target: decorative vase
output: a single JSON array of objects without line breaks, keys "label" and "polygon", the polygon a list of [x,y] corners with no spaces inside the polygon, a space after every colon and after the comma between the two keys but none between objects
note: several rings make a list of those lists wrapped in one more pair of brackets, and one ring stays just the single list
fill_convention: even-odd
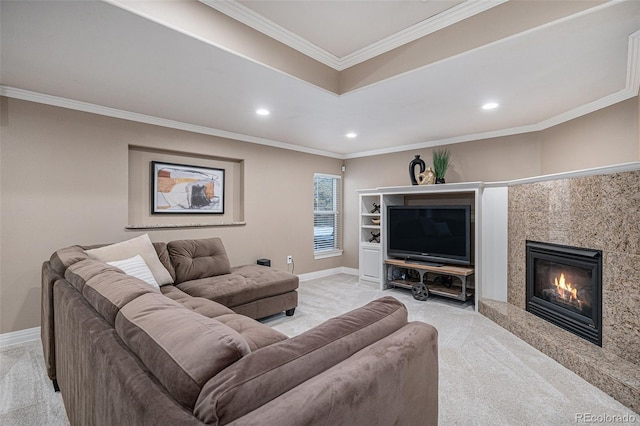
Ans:
[{"label": "decorative vase", "polygon": [[421,158],[420,160],[420,155],[415,155],[415,158],[410,162],[409,167],[410,178],[412,185],[417,185],[419,184],[416,178],[415,169],[416,166],[419,166],[419,174],[424,172],[426,167],[424,162]]},{"label": "decorative vase", "polygon": [[436,184],[445,184],[445,179],[444,177],[442,178],[436,178],[435,181]]}]

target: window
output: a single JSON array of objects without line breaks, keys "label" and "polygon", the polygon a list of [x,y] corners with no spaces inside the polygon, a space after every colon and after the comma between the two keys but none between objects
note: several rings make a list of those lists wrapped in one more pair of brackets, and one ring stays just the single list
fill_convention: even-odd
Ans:
[{"label": "window", "polygon": [[333,256],[337,256],[342,254],[341,245],[341,221],[340,217],[341,199],[341,176],[318,174],[314,175],[314,255],[315,259]]}]

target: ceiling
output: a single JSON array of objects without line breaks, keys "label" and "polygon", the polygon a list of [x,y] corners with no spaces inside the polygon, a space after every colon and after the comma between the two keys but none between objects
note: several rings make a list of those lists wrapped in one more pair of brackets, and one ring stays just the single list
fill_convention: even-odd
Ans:
[{"label": "ceiling", "polygon": [[286,44],[300,49],[306,54],[338,70],[342,70],[353,64],[382,53],[378,45],[383,44],[386,49],[399,46],[448,25],[505,2],[507,0],[496,0],[477,2],[458,0],[435,0],[337,1],[314,0],[310,1],[235,1],[199,0],[211,7]]},{"label": "ceiling", "polygon": [[[2,95],[219,136],[339,158],[352,158],[541,130],[635,96],[638,92],[638,44],[640,25],[640,4],[637,0],[598,2],[521,0],[503,1],[216,1],[207,0],[1,1],[0,6],[0,91]],[[490,112],[480,107],[491,100],[501,105]],[[269,116],[256,116],[256,108],[269,108]],[[357,138],[345,138],[347,132],[357,132]]]},{"label": "ceiling", "polygon": [[[463,2],[463,0],[453,1],[299,1],[295,2],[273,1],[239,1],[240,4],[305,40],[316,45],[339,58],[346,56],[426,20],[434,17]],[[305,17],[314,17],[306,20]]]}]

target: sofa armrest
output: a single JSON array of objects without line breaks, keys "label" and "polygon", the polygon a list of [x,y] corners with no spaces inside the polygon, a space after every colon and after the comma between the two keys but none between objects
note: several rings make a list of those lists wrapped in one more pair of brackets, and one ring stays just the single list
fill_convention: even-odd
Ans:
[{"label": "sofa armrest", "polygon": [[330,369],[310,379],[286,393],[231,423],[244,426],[272,425],[287,426],[305,425],[412,425],[429,426],[438,424],[438,359],[437,330],[430,325],[419,322],[412,322],[389,336],[367,347]]},{"label": "sofa armrest", "polygon": [[59,276],[64,276],[66,269],[71,265],[77,262],[89,258],[82,246],[75,245],[64,248],[58,250],[52,254],[49,260],[49,264],[52,270],[56,272]]},{"label": "sofa armrest", "polygon": [[55,344],[53,287],[55,282],[62,278],[51,266],[50,262],[48,261],[43,263],[41,273],[41,340],[43,348],[43,354],[48,377],[52,380],[56,379],[55,362]]},{"label": "sofa armrest", "polygon": [[343,361],[362,349],[391,334],[407,324],[407,310],[401,303],[392,297],[383,297],[362,307],[330,320],[298,336],[271,345],[251,353],[227,368],[214,377],[203,387],[195,406],[194,414],[205,423],[226,424],[250,412],[274,399],[309,379]]}]

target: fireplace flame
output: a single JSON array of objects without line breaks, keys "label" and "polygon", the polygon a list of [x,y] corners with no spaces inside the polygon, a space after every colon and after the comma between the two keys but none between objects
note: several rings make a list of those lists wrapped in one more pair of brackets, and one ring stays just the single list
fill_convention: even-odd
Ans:
[{"label": "fireplace flame", "polygon": [[561,298],[569,302],[576,301],[580,307],[581,303],[577,296],[577,288],[574,288],[571,283],[566,282],[565,277],[563,272],[560,276],[555,278],[555,285],[557,292]]}]

